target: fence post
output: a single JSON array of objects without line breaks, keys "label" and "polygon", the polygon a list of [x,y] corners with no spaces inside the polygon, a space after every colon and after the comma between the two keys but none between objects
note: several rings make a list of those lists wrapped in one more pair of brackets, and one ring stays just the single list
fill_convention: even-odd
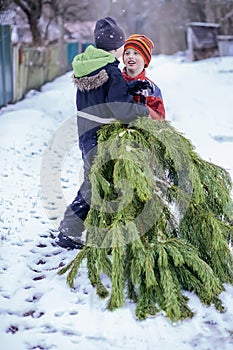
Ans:
[{"label": "fence post", "polygon": [[0,71],[1,77],[2,77],[0,81],[0,107],[4,105],[5,105],[6,97],[5,80],[5,76],[4,69],[5,71],[5,66],[4,41],[4,27],[0,25],[0,69],[1,67]]},{"label": "fence post", "polygon": [[71,42],[67,42],[67,62],[68,70],[72,70],[72,63],[73,59],[79,52],[79,43],[77,42],[73,42],[69,41]]},{"label": "fence post", "polygon": [[12,70],[12,55],[11,48],[12,50],[11,43],[11,30],[9,25],[0,25],[0,71],[2,79],[1,78],[0,87],[0,106],[6,105],[8,102],[12,102],[13,96]]}]

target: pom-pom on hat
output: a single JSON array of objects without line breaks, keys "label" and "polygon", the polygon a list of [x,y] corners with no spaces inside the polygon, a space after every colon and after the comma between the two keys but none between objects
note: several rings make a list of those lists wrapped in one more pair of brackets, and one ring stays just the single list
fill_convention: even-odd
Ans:
[{"label": "pom-pom on hat", "polygon": [[109,17],[105,17],[105,18],[97,20],[96,25],[94,30],[94,34],[95,44],[97,48],[102,49],[108,51],[114,50],[124,45],[125,39],[125,35],[124,31],[117,23],[113,18]]},{"label": "pom-pom on hat", "polygon": [[148,67],[149,64],[151,60],[151,56],[153,48],[154,48],[154,44],[151,39],[150,40],[147,36],[139,34],[134,34],[130,36],[129,36],[127,40],[125,42],[123,54],[123,58],[125,51],[129,48],[131,48],[135,50],[140,53],[144,60],[145,64],[145,68]]}]

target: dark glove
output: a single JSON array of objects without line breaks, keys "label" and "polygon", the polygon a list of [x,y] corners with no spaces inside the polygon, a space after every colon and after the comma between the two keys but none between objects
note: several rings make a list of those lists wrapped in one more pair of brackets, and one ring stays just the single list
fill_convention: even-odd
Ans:
[{"label": "dark glove", "polygon": [[146,90],[146,89],[150,88],[153,93],[153,87],[151,83],[149,81],[145,80],[137,80],[133,81],[127,82],[128,88],[128,93],[133,95],[136,94],[140,93],[142,90]]},{"label": "dark glove", "polygon": [[144,95],[140,95],[140,103],[145,105],[146,103],[146,97]]}]

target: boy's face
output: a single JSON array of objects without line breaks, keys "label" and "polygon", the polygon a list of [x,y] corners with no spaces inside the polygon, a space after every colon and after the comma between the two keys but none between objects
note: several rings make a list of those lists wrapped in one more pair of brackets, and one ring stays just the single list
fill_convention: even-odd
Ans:
[{"label": "boy's face", "polygon": [[139,52],[134,49],[130,48],[128,48],[125,52],[123,58],[123,60],[126,66],[127,71],[136,72],[134,71],[140,72],[144,69],[145,63],[143,58],[140,54]]}]

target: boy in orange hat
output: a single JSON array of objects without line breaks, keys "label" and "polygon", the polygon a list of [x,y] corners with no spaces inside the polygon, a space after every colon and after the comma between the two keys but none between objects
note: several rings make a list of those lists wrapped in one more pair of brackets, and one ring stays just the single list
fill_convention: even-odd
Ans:
[{"label": "boy in orange hat", "polygon": [[160,89],[156,84],[146,77],[146,73],[145,68],[148,67],[151,60],[151,56],[154,45],[151,39],[144,35],[139,34],[135,34],[128,37],[124,44],[123,59],[125,66],[122,73],[125,80],[129,83],[135,81],[148,81],[148,88],[146,89],[136,91],[137,89],[137,84],[135,87],[134,100],[141,103],[144,102],[149,109],[151,118],[158,120],[165,120],[165,110]]}]

